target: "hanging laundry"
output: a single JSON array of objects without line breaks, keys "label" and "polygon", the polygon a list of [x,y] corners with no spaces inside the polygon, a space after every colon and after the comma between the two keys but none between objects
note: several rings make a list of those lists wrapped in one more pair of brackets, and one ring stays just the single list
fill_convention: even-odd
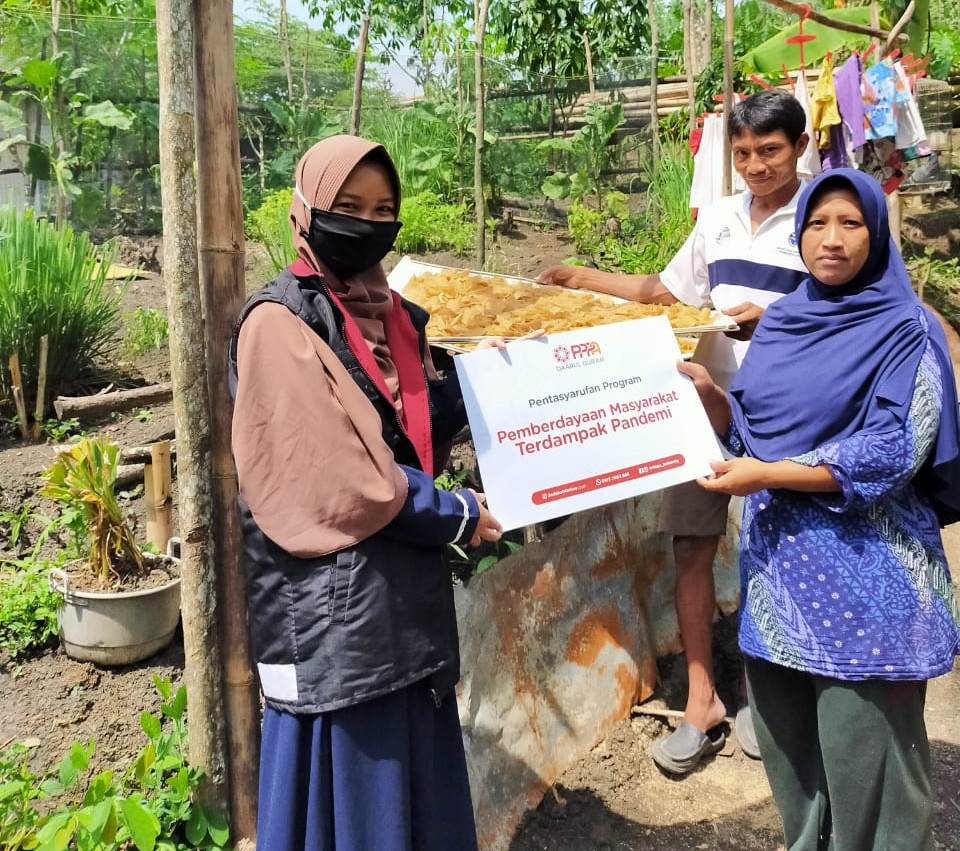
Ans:
[{"label": "hanging laundry", "polygon": [[814,137],[811,116],[810,100],[804,71],[800,68],[794,88],[794,95],[803,107],[806,117],[806,124],[805,131],[809,138],[808,144],[797,165],[797,173],[801,178],[810,179],[821,172],[821,166],[819,153]]},{"label": "hanging laundry", "polygon": [[896,136],[897,124],[895,111],[897,102],[897,74],[889,63],[882,61],[868,68],[863,77],[869,85],[869,89],[864,89],[865,110],[869,124],[866,133],[867,139],[878,139]]},{"label": "hanging laundry", "polygon": [[872,175],[882,186],[885,193],[889,194],[898,189],[904,178],[902,153],[898,151],[892,138],[884,138],[870,141],[863,148],[864,156],[862,170]]},{"label": "hanging laundry", "polygon": [[814,88],[812,101],[811,120],[813,129],[816,134],[818,148],[823,149],[829,148],[831,144],[831,128],[840,125],[841,121],[833,80],[832,62],[828,54],[824,59],[820,76]]},{"label": "hanging laundry", "polygon": [[897,76],[897,107],[896,111],[897,127],[895,138],[896,147],[904,152],[904,158],[910,160],[929,155],[930,150],[917,103],[911,90],[908,76],[899,61],[893,66]]},{"label": "hanging laundry", "polygon": [[847,167],[855,167],[852,154],[851,135],[849,130],[844,123],[829,127],[830,143],[828,148],[821,151],[822,163],[822,170],[826,171],[831,169]]},{"label": "hanging laundry", "polygon": [[850,134],[851,143],[854,148],[859,148],[866,142],[864,102],[861,90],[862,67],[859,54],[853,54],[846,61],[833,75],[833,79],[839,112]]},{"label": "hanging laundry", "polygon": [[[698,146],[694,158],[694,169],[691,185],[689,206],[694,209],[699,209],[712,203],[723,196],[724,123],[722,113],[707,113],[704,117],[704,123]],[[732,192],[737,193],[743,191],[746,186],[736,171],[732,169]]]}]

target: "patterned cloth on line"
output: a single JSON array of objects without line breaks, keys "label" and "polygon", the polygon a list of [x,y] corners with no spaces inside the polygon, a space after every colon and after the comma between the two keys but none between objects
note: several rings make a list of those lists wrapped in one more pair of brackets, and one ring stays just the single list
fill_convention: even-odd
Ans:
[{"label": "patterned cloth on line", "polygon": [[[790,460],[809,466],[828,465],[841,485],[842,493],[813,495],[783,490],[757,492],[746,499],[741,538],[741,648],[745,654],[795,669],[845,680],[874,678],[921,680],[947,673],[960,649],[960,611],[954,594],[934,511],[914,490],[911,480],[927,457],[936,438],[943,390],[939,365],[928,342],[917,378],[909,417],[903,429],[880,435],[855,434]],[[742,440],[734,427],[723,439],[731,453],[744,454]]]}]

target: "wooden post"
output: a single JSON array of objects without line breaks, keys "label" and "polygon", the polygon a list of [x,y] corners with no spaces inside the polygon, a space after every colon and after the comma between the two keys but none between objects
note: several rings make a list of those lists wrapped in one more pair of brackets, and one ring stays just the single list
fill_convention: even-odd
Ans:
[{"label": "wooden post", "polygon": [[[880,15],[879,4],[876,0],[871,0],[870,6],[871,26],[875,30],[879,30]],[[873,54],[873,63],[879,62],[882,57],[882,52],[880,49],[881,43],[879,37],[874,37],[873,40],[874,49]]]},{"label": "wooden post", "polygon": [[903,206],[899,192],[896,190],[886,196],[890,233],[898,249],[898,251],[901,247],[901,237],[903,217]]},{"label": "wooden post", "polygon": [[20,364],[19,355],[15,353],[9,357],[8,363],[11,376],[11,387],[17,413],[22,440],[27,441],[30,436],[27,420],[27,415]]},{"label": "wooden post", "polygon": [[188,748],[191,763],[204,770],[201,801],[226,816],[229,810],[229,798],[222,662],[219,642],[218,597],[212,500],[209,413],[203,313],[198,274],[195,163],[193,0],[156,0],[159,86],[159,141],[163,232],[163,266],[170,328],[169,341],[178,462],[178,516],[181,545],[181,601],[188,708]]},{"label": "wooden post", "polygon": [[651,154],[655,163],[659,156],[659,141],[658,88],[658,24],[656,14],[656,0],[647,0],[647,9],[650,26],[650,102],[649,106],[650,114]]},{"label": "wooden post", "polygon": [[49,343],[48,335],[42,335],[40,342],[40,348],[37,387],[34,416],[34,422],[32,434],[34,440],[39,440],[41,436],[42,425],[46,407],[46,400],[48,373],[48,365]]},{"label": "wooden post", "polygon": [[684,52],[684,64],[686,76],[689,120],[689,129],[692,133],[696,126],[696,86],[694,74],[694,48],[692,42],[692,0],[684,0],[682,5],[684,28],[683,42]]},{"label": "wooden post", "polygon": [[351,117],[351,135],[359,136],[360,130],[362,95],[362,87],[365,71],[365,57],[369,32],[370,16],[365,14],[362,18],[356,59]]},{"label": "wooden post", "polygon": [[479,270],[485,268],[485,231],[486,208],[483,187],[483,157],[485,126],[484,44],[490,0],[474,0],[475,18],[475,96],[476,102],[475,135],[474,199],[476,218],[476,259]]},{"label": "wooden post", "polygon": [[730,140],[727,129],[733,107],[733,76],[734,54],[734,0],[725,0],[723,75],[723,105],[724,109],[723,128],[723,195],[732,195],[732,157]]},{"label": "wooden post", "polygon": [[289,39],[289,26],[286,0],[280,0],[279,5],[278,38],[280,44],[281,54],[285,72],[289,99],[292,103],[294,97],[292,67]]},{"label": "wooden post", "polygon": [[260,722],[259,692],[251,667],[248,633],[246,591],[237,500],[238,488],[231,447],[232,408],[228,390],[228,347],[244,298],[244,235],[236,92],[232,0],[206,0],[195,5],[195,64],[197,103],[197,162],[199,209],[198,249],[201,288],[205,307],[206,348],[215,531],[222,606],[220,610],[230,777],[231,821],[235,841],[255,839]]},{"label": "wooden post", "polygon": [[151,445],[151,461],[144,466],[144,489],[146,513],[146,532],[148,541],[154,545],[159,552],[163,553],[171,536],[172,526],[172,461],[169,441],[161,441]]},{"label": "wooden post", "polygon": [[458,205],[463,206],[465,202],[465,172],[464,151],[466,142],[464,128],[465,101],[462,74],[462,61],[461,36],[459,31],[456,36],[455,47],[457,106],[457,121],[456,125],[457,139],[457,160],[456,164],[458,180]]},{"label": "wooden post", "polygon": [[705,32],[704,36],[706,44],[705,43],[707,63],[709,63],[712,57],[713,33],[714,5],[713,0],[706,0],[705,7]]},{"label": "wooden post", "polygon": [[582,40],[584,45],[586,66],[587,72],[588,88],[591,95],[595,95],[595,84],[592,60],[592,54],[588,35],[585,31],[582,35]]}]

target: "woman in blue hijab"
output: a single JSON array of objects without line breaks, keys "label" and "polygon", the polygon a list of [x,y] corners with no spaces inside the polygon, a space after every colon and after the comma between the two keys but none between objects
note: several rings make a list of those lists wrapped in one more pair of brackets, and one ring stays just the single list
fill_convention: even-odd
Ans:
[{"label": "woman in blue hijab", "polygon": [[740,633],[761,755],[781,814],[789,851],[923,849],[929,844],[932,810],[929,750],[923,716],[926,681],[950,671],[960,648],[960,615],[940,536],[941,525],[960,519],[960,428],[953,372],[941,326],[913,294],[903,260],[891,239],[883,192],[872,178],[854,170],[838,168],[811,182],[799,202],[796,223],[802,257],[811,275],[796,290],[767,309],[728,397],[700,366],[683,364],[680,369],[693,378],[713,425],[734,457],[714,465],[715,476],[700,481],[705,488],[746,497],[741,540],[742,597]]}]

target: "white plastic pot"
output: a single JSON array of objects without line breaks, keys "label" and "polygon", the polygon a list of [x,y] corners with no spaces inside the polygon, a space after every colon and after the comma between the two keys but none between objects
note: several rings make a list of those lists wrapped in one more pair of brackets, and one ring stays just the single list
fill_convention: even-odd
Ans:
[{"label": "white plastic pot", "polygon": [[[128,665],[146,659],[166,647],[174,637],[180,614],[180,578],[175,579],[160,587],[127,592],[94,592],[77,590],[71,586],[69,574],[60,568],[49,571],[50,587],[64,598],[57,612],[61,641],[66,654],[72,658],[106,666]],[[144,559],[156,558],[145,552]]]}]

